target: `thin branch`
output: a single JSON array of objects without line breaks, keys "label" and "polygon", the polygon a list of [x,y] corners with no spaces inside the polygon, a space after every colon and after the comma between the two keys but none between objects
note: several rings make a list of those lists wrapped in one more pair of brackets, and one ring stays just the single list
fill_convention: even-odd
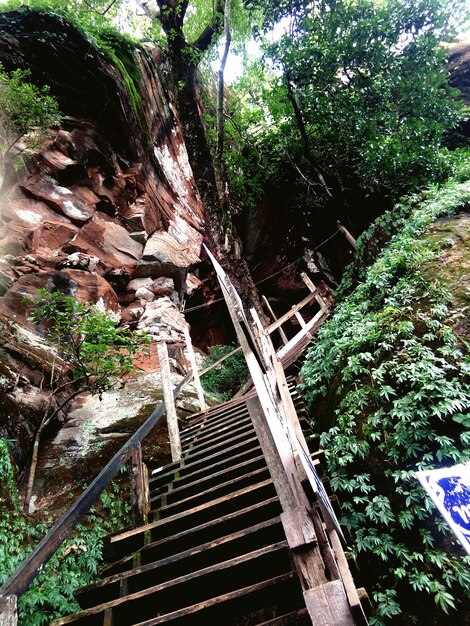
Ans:
[{"label": "thin branch", "polygon": [[223,158],[224,140],[224,74],[231,43],[231,0],[225,0],[224,21],[224,28],[225,42],[224,49],[218,73],[217,111],[217,137],[216,160],[220,167]]},{"label": "thin branch", "polygon": [[88,0],[84,0],[85,4],[90,8],[90,10],[99,15],[103,16],[107,14],[108,12],[113,6],[117,1],[118,0],[112,0],[106,9],[102,12],[97,10]]},{"label": "thin branch", "polygon": [[223,29],[224,5],[223,0],[217,0],[214,13],[213,23],[205,28],[198,37],[192,44],[193,47],[202,53],[208,49],[212,43],[215,37],[221,34]]}]

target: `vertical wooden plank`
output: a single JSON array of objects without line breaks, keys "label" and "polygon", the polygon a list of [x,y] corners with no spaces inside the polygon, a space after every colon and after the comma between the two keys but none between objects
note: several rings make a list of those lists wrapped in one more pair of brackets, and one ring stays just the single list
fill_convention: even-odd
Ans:
[{"label": "vertical wooden plank", "polygon": [[339,579],[308,590],[304,592],[305,603],[313,624],[316,626],[355,626],[355,622],[351,613],[342,582]]},{"label": "vertical wooden plank", "polygon": [[301,328],[305,328],[306,326],[306,324],[303,318],[299,312],[297,312],[296,311],[295,316]]},{"label": "vertical wooden plank", "polygon": [[141,444],[138,442],[129,449],[127,461],[129,466],[131,506],[134,525],[138,526],[146,524],[148,520],[148,511],[146,499],[146,480],[142,455]]},{"label": "vertical wooden plank", "polygon": [[190,335],[188,326],[185,326],[183,330],[188,354],[192,370],[200,407],[201,411],[205,411],[207,407],[205,402],[204,395],[198,371],[194,352]]},{"label": "vertical wooden plank", "polygon": [[7,596],[0,596],[0,622],[1,626],[17,626],[17,597],[14,595],[9,595]]},{"label": "vertical wooden plank", "polygon": [[[265,296],[263,294],[262,299],[266,306],[273,320],[273,322],[277,322],[277,318],[269,302]],[[280,325],[278,329],[283,343],[285,346],[288,342],[288,339],[284,331]]]},{"label": "vertical wooden plank", "polygon": [[368,622],[361,603],[359,595],[357,590],[345,555],[340,541],[336,531],[329,522],[326,523],[331,544],[344,586],[347,598],[357,626],[367,626]]},{"label": "vertical wooden plank", "polygon": [[311,292],[315,294],[315,298],[320,307],[326,309],[328,308],[328,306],[324,299],[320,295],[318,292],[317,286],[313,283],[309,276],[303,271],[300,275],[303,281]]},{"label": "vertical wooden plank", "polygon": [[340,221],[337,221],[337,225],[338,229],[342,232],[354,250],[357,250],[357,245],[356,240],[346,228],[347,227],[344,227]]},{"label": "vertical wooden plank", "polygon": [[168,358],[168,352],[166,343],[159,342],[157,345],[158,355],[160,363],[163,395],[166,411],[172,461],[177,461],[181,459],[181,446],[177,416],[173,392],[171,384],[169,359]]}]

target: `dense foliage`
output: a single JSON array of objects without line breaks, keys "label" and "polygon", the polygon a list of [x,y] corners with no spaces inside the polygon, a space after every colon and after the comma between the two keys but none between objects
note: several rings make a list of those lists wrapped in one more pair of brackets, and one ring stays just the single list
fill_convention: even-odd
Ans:
[{"label": "dense foliage", "polygon": [[[4,71],[0,63],[0,185],[4,174],[4,162],[6,155],[12,156],[13,149],[21,139],[28,135],[28,141],[31,146],[35,144],[47,128],[59,122],[61,117],[57,101],[50,95],[48,86],[38,87],[30,82],[30,71],[22,69],[18,69],[10,73]],[[13,155],[17,157],[21,151],[17,150]]]},{"label": "dense foliage", "polygon": [[[69,539],[65,541],[57,552],[43,568],[30,587],[19,600],[19,623],[29,626],[41,626],[49,623],[53,619],[78,610],[79,607],[73,596],[74,590],[91,582],[96,576],[102,560],[103,539],[105,535],[129,524],[129,505],[122,498],[122,487],[116,483],[107,491],[103,493],[96,509],[91,511]],[[50,525],[50,520],[39,522],[27,517],[22,513],[16,489],[7,440],[0,438],[0,473],[2,480],[0,495],[0,583],[1,586],[45,535]]]},{"label": "dense foliage", "polygon": [[118,326],[118,322],[108,313],[99,310],[91,304],[80,304],[73,298],[58,291],[50,292],[45,289],[39,289],[35,298],[26,300],[31,307],[30,319],[42,328],[47,340],[55,346],[60,357],[73,366],[74,381],[79,381],[81,391],[89,391],[99,393],[112,389],[134,370],[134,358],[137,352],[149,343],[149,338],[144,334]]},{"label": "dense foliage", "polygon": [[453,35],[455,24],[464,18],[465,4],[459,0],[425,0],[418,2],[403,0],[355,0],[348,2],[337,0],[278,2],[250,0],[248,6],[263,7],[265,25],[259,35],[264,56],[248,65],[234,88],[233,108],[228,108],[228,124],[236,150],[227,153],[228,169],[236,189],[245,197],[258,199],[263,185],[289,186],[292,207],[306,215],[303,223],[311,224],[328,221],[326,216],[359,222],[367,222],[367,209],[375,216],[399,197],[433,180],[444,180],[450,171],[451,159],[447,151],[440,149],[444,135],[457,121],[460,112],[456,91],[449,88],[445,61],[446,51],[441,43]]},{"label": "dense foliage", "polygon": [[[320,330],[318,342],[308,354],[302,373],[304,390],[316,416],[315,427],[321,431],[332,485],[343,503],[343,522],[350,530],[364,582],[376,605],[372,624],[449,624],[455,622],[454,608],[465,615],[462,604],[470,586],[470,559],[464,556],[414,476],[414,470],[452,465],[470,460],[469,412],[470,404],[468,346],[456,337],[448,323],[449,295],[437,276],[427,277],[426,267],[439,253],[439,248],[424,234],[434,218],[455,213],[470,203],[470,181],[461,182],[451,181],[441,189],[433,188],[405,202],[404,209],[417,205],[407,219],[399,217],[399,229],[368,271],[358,288],[338,304],[334,317]],[[428,594],[434,602],[425,601]]]},{"label": "dense foliage", "polygon": [[[241,388],[248,378],[248,370],[243,353],[239,351],[226,359],[221,363],[203,375],[201,381],[204,388],[208,391],[217,395],[223,400],[228,400]],[[204,359],[203,364],[204,368],[211,366],[217,361],[231,352],[236,348],[232,345],[214,345],[209,348],[209,356]]]}]

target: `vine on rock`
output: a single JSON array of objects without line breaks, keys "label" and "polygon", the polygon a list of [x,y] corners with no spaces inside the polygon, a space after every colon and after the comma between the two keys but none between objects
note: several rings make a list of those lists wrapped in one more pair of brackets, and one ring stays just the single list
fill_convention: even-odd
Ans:
[{"label": "vine on rock", "polygon": [[320,330],[318,342],[309,352],[302,371],[304,391],[316,415],[316,428],[322,432],[321,441],[325,449],[332,486],[342,500],[343,522],[350,531],[363,580],[375,603],[375,613],[370,622],[373,626],[412,624],[455,624],[455,608],[462,617],[470,586],[470,557],[465,556],[415,477],[415,470],[448,466],[470,460],[470,409],[468,343],[456,336],[448,323],[450,296],[443,285],[426,275],[426,269],[439,253],[438,246],[427,237],[420,237],[437,217],[456,213],[470,202],[470,182],[462,182],[451,181],[441,189],[433,188],[420,197],[421,202],[401,224],[400,229],[367,272],[362,283],[338,305],[334,317]]}]

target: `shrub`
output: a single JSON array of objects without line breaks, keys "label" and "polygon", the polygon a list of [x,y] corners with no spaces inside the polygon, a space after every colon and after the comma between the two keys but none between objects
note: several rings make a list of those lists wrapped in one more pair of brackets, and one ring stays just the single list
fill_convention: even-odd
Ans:
[{"label": "shrub", "polygon": [[[248,378],[248,369],[242,352],[239,351],[202,376],[202,386],[208,391],[217,395],[223,400],[228,400],[241,388]],[[224,356],[228,354],[236,348],[232,345],[216,345],[209,348],[209,356],[204,359],[203,364],[204,368],[208,367]]]}]

